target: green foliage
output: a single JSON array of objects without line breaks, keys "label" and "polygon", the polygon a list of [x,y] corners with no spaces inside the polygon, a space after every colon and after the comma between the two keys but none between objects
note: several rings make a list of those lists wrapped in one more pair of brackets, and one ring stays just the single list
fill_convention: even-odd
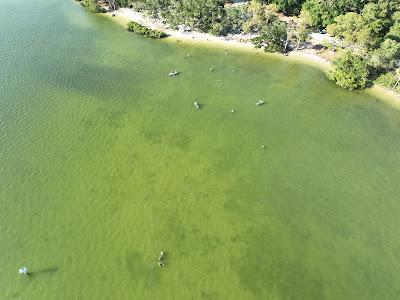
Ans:
[{"label": "green foliage", "polygon": [[243,30],[243,26],[246,21],[248,21],[249,17],[247,10],[247,6],[246,5],[242,5],[240,6],[230,6],[225,9],[226,11],[226,16],[227,22],[226,27],[227,31],[231,32],[232,33],[241,33]]},{"label": "green foliage", "polygon": [[287,39],[287,30],[286,26],[287,26],[285,22],[278,20],[269,23],[264,27],[262,29],[260,35],[252,39],[252,41],[257,48],[263,48],[267,52],[284,52]]},{"label": "green foliage", "polygon": [[[319,27],[328,25],[332,23],[334,18],[336,15],[334,11],[329,9],[329,6],[323,1],[313,0],[309,0],[304,3],[302,10],[306,11],[310,19],[310,25],[314,27]],[[339,15],[340,13],[336,14]]]},{"label": "green foliage", "polygon": [[279,11],[283,12],[286,15],[297,15],[300,13],[302,4],[306,0],[271,0],[266,2],[276,4],[277,7]]},{"label": "green foliage", "polygon": [[300,43],[308,41],[310,38],[311,33],[311,29],[305,22],[301,21],[299,23],[295,23],[295,25],[291,34],[288,30],[288,36],[290,33],[290,41],[296,44],[296,49],[298,48]]},{"label": "green foliage", "polygon": [[96,0],[80,0],[79,2],[85,7],[92,12],[97,13],[101,13],[105,12],[105,10],[99,6]]},{"label": "green foliage", "polygon": [[119,7],[125,7],[130,5],[132,1],[126,0],[115,0],[115,2],[118,8]]},{"label": "green foliage", "polygon": [[335,18],[336,23],[331,24],[327,27],[327,31],[330,35],[335,36],[342,38],[347,42],[353,42],[353,43],[358,41],[358,37],[355,33],[363,29],[364,21],[361,15],[353,12],[350,12],[346,14],[339,16]]},{"label": "green foliage", "polygon": [[[317,0],[308,0],[302,5],[302,10],[306,10],[310,17],[310,22],[313,27],[325,27],[330,24],[334,22],[335,17],[344,14],[348,12],[355,12],[359,13],[363,8],[365,4],[369,2],[374,2],[378,0],[323,0],[325,1]],[[390,0],[393,1],[398,1],[396,0]]]},{"label": "green foliage", "polygon": [[[164,9],[164,12],[159,12],[167,21],[170,24],[174,27],[183,24],[202,32],[211,32],[215,34],[224,34],[226,25],[226,12],[224,8],[224,0],[178,0],[170,2],[172,3],[168,5],[168,9]],[[155,0],[159,2],[163,0]],[[163,5],[167,4],[165,1]]]},{"label": "green foliage", "polygon": [[353,89],[363,88],[366,86],[368,74],[368,69],[366,61],[361,57],[357,55],[353,54],[349,52],[345,52],[345,53],[336,58],[333,62],[333,69],[329,72],[328,77],[332,80],[336,82],[336,84],[344,88],[352,90]]},{"label": "green foliage", "polygon": [[248,6],[247,9],[247,13],[248,19],[243,25],[243,31],[246,33],[254,33],[259,32],[262,28],[269,20],[273,15],[275,19],[276,19],[275,15],[269,14],[267,14],[265,8],[261,2],[256,0],[252,0]]},{"label": "green foliage", "polygon": [[376,48],[383,40],[383,38],[388,31],[392,23],[390,17],[391,12],[387,9],[387,4],[380,1],[377,4],[373,3],[368,3],[363,9],[361,14],[364,21],[364,29],[360,33],[356,33],[360,36],[360,42],[368,48]]},{"label": "green foliage", "polygon": [[372,52],[370,62],[373,67],[378,68],[392,69],[396,66],[400,59],[400,43],[391,39],[386,39],[381,45],[380,47]]},{"label": "green foliage", "polygon": [[376,77],[379,73],[381,78],[385,79],[384,73],[393,70],[400,62],[400,2],[396,0],[377,0],[376,3],[368,3],[361,9],[359,13],[351,12],[339,16],[335,18],[335,22],[327,27],[327,31],[332,35],[339,37],[350,47],[359,54],[363,53],[368,60],[371,77]]},{"label": "green foliage", "polygon": [[393,12],[392,19],[391,17],[393,23],[388,32],[386,36],[386,38],[389,38],[394,40],[398,42],[400,42],[400,8],[399,10],[394,13]]},{"label": "green foliage", "polygon": [[397,22],[393,24],[387,34],[386,37],[394,40],[398,42],[400,42],[400,22]]},{"label": "green foliage", "polygon": [[136,0],[137,5],[138,4],[142,4],[143,8],[150,16],[154,17],[158,17],[158,15],[160,15],[165,18],[169,16],[170,16],[169,11],[169,10],[173,8],[171,6],[173,2],[172,2],[168,0]]},{"label": "green foliage", "polygon": [[[377,48],[391,28],[392,25],[397,22],[396,19],[400,17],[396,11],[396,9],[400,11],[400,5],[395,4],[396,0],[388,0],[386,1],[378,0],[377,3],[369,3],[364,6],[359,13],[355,12],[350,12],[337,16],[332,24],[327,27],[328,32],[333,35],[343,38],[347,42],[352,43],[356,43],[366,48]],[[394,36],[396,30],[394,27]]]},{"label": "green foliage", "polygon": [[393,90],[400,93],[400,71],[397,71],[397,73],[394,71],[386,73],[385,73],[378,77],[374,82],[377,84],[382,86]]},{"label": "green foliage", "polygon": [[167,36],[166,33],[162,32],[163,31],[153,30],[151,29],[138,23],[132,21],[127,24],[127,30],[133,32],[143,35],[147,37],[154,38],[163,38]]}]

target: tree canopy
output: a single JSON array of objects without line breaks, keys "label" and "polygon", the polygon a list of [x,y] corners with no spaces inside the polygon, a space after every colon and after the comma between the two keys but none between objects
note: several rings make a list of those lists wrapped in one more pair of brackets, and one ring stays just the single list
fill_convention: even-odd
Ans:
[{"label": "tree canopy", "polygon": [[[379,0],[377,1],[368,3],[358,12],[349,12],[335,17],[334,22],[327,26],[327,31],[332,35],[342,39],[346,48],[352,49],[354,53],[364,57],[368,65],[370,78],[365,78],[373,80],[376,77],[380,78],[379,82],[382,82],[382,74],[394,71],[400,64],[400,2],[396,0]],[[356,68],[359,64],[348,64],[348,67],[342,69],[343,72],[354,73],[359,72]],[[339,65],[343,63],[343,57],[336,60]],[[351,61],[347,56],[348,62]]]},{"label": "tree canopy", "polygon": [[270,52],[284,52],[285,48],[285,44],[287,40],[287,26],[285,22],[277,20],[275,20],[268,25],[262,28],[260,35],[256,37],[252,40],[255,46],[255,47],[259,48],[264,47],[265,51]]},{"label": "tree canopy", "polygon": [[357,55],[353,54],[349,52],[345,52],[345,53],[337,58],[333,63],[333,69],[329,72],[328,77],[341,87],[352,90],[353,89],[364,88],[367,82],[368,70],[366,61],[361,57]]}]

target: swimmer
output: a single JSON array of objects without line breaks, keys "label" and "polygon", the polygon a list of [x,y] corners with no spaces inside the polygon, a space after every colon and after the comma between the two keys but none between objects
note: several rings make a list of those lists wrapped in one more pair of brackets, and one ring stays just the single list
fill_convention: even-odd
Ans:
[{"label": "swimmer", "polygon": [[28,269],[25,267],[23,267],[18,270],[19,274],[23,274],[29,276],[30,275]]}]

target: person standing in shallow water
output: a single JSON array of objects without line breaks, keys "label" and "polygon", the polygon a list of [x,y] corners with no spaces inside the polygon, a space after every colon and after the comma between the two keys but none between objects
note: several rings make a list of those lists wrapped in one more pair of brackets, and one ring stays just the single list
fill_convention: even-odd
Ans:
[{"label": "person standing in shallow water", "polygon": [[161,251],[158,261],[158,265],[161,267],[164,267],[165,265],[163,259],[164,261],[165,256],[165,252],[163,251]]},{"label": "person standing in shallow water", "polygon": [[30,274],[27,268],[25,267],[23,267],[18,270],[19,272],[19,274],[23,274],[29,276]]}]

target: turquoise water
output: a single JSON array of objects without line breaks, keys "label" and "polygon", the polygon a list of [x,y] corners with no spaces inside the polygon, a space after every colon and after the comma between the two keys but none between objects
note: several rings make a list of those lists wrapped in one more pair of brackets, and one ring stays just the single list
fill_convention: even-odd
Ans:
[{"label": "turquoise water", "polygon": [[[364,92],[348,92],[335,87],[320,70],[307,65],[273,57],[164,41],[148,40],[127,32],[111,19],[90,14],[72,1],[44,0],[19,2],[0,0],[0,204],[1,209],[0,278],[1,299],[396,299],[400,291],[400,209],[398,180],[400,173],[400,111],[383,101]],[[161,249],[167,252],[165,268],[159,268],[157,261]],[[17,273],[20,266],[27,266],[33,274],[29,279]],[[183,73],[174,79],[165,75],[177,68]],[[193,108],[194,100],[204,105],[200,111]],[[265,99],[266,105],[254,106],[257,99]]]}]

